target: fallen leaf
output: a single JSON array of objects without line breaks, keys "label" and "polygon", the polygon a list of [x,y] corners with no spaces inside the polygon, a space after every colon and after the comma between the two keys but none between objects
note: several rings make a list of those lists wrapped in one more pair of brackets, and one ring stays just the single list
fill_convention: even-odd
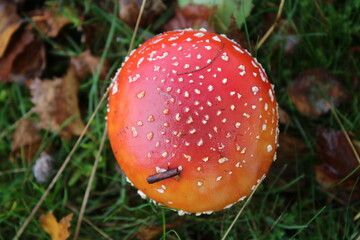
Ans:
[{"label": "fallen leaf", "polygon": [[10,157],[13,159],[15,155],[25,156],[24,157],[28,162],[32,161],[34,157],[38,151],[40,147],[42,139],[41,135],[40,135],[35,123],[31,120],[23,118],[19,121],[17,125],[16,129],[12,137],[12,141]]},{"label": "fallen leaf", "polygon": [[[100,63],[101,58],[100,57],[96,57],[92,55],[89,49],[88,49],[77,56],[71,58],[71,64],[75,67],[75,71],[77,76],[80,80],[84,79],[87,74],[92,73],[90,74],[95,74],[98,70]],[[101,70],[100,77],[101,79],[105,79],[109,68],[108,63],[106,60]]]},{"label": "fallen leaf", "polygon": [[328,112],[330,109],[329,102],[335,106],[337,106],[343,102],[348,98],[346,93],[341,84],[334,76],[329,73],[327,69],[321,68],[314,68],[306,71],[300,74],[293,82],[290,86],[288,93],[292,101],[295,105],[299,112],[304,115],[310,117],[316,117]]},{"label": "fallen leaf", "polygon": [[30,25],[18,30],[12,37],[13,41],[11,41],[6,50],[2,58],[0,58],[0,66],[2,66],[0,69],[0,81],[8,82],[10,81],[15,82],[20,84],[24,84],[27,80],[32,78],[39,77],[42,73],[45,67],[45,51],[44,46],[42,40],[34,35],[32,27]]},{"label": "fallen leaf", "polygon": [[214,28],[213,23],[209,20],[212,15],[216,12],[216,7],[212,8],[206,7],[208,6],[202,5],[189,4],[182,8],[176,6],[175,15],[168,23],[164,25],[164,29],[167,31],[190,28],[205,28],[209,31],[214,32]]},{"label": "fallen leaf", "polygon": [[70,221],[71,222],[73,215],[72,213],[71,213],[64,217],[58,222],[53,213],[50,213],[46,215],[41,215],[39,219],[40,224],[44,231],[48,233],[51,237],[52,240],[67,240],[70,235],[69,228],[71,225]]},{"label": "fallen leaf", "polygon": [[[343,133],[343,132],[337,130],[327,129],[319,127],[317,131],[317,160],[318,164],[314,167],[317,182],[329,190],[336,191],[340,197],[340,195],[349,194],[353,189],[356,179],[360,178],[360,172],[358,171],[345,181],[334,188],[333,185],[338,183],[350,174],[359,164],[352,150]],[[353,195],[353,199],[360,199],[360,191],[355,191]],[[360,147],[356,148],[358,154],[360,154]]]},{"label": "fallen leaf", "polygon": [[56,132],[58,131],[60,136],[65,139],[69,139],[73,136],[79,136],[85,127],[80,117],[80,113],[78,101],[78,96],[79,83],[74,68],[70,67],[64,77],[51,80],[41,80],[38,78],[31,83],[30,88],[32,97],[31,100],[35,105],[32,110],[40,115],[40,121],[38,124],[39,128]]},{"label": "fallen leaf", "polygon": [[34,22],[37,28],[43,33],[48,36],[53,38],[58,36],[59,32],[63,29],[64,26],[71,23],[69,19],[58,14],[56,9],[47,9],[43,10],[39,10],[32,12],[32,16],[31,18]]},{"label": "fallen leaf", "polygon": [[[128,24],[133,27],[137,24],[136,23],[140,10],[142,2],[142,0],[119,0],[119,15],[120,19],[121,19]],[[147,26],[153,23],[157,16],[158,16],[167,9],[166,5],[164,4],[163,0],[148,0],[145,5],[140,24],[142,26]]]},{"label": "fallen leaf", "polygon": [[34,165],[32,169],[33,171],[34,176],[37,182],[41,184],[47,182],[50,177],[54,172],[54,161],[55,161],[50,155],[45,152],[41,152],[40,157],[37,159],[36,160]]},{"label": "fallen leaf", "polygon": [[17,13],[17,7],[15,3],[9,2],[1,2],[0,5],[0,58],[3,56],[11,39],[13,34],[18,30],[22,23],[23,22],[20,17]]}]

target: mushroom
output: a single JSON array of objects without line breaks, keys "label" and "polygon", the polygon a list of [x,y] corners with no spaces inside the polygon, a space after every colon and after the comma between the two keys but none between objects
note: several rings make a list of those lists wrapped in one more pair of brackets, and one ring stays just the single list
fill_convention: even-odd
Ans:
[{"label": "mushroom", "polygon": [[276,156],[278,129],[278,120],[277,105],[273,88],[260,64],[245,49],[225,36],[207,32],[203,29],[197,30],[188,29],[168,32],[153,37],[131,53],[111,83],[107,118],[109,139],[117,161],[131,183],[135,186],[142,197],[148,197],[155,202],[177,210],[181,213],[209,213],[227,208],[249,196],[256,187],[264,178]]}]

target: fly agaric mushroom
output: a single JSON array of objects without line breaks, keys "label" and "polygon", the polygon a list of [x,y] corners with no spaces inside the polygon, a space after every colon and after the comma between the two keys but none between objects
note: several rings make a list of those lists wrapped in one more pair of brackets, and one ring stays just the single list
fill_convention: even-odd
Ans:
[{"label": "fly agaric mushroom", "polygon": [[163,33],[147,41],[130,55],[116,75],[111,85],[107,117],[109,138],[117,161],[132,184],[139,189],[138,193],[143,197],[148,197],[156,202],[178,210],[182,213],[209,213],[227,208],[248,196],[263,179],[276,155],[278,128],[277,105],[273,89],[261,65],[244,49],[238,44],[222,35],[207,32],[201,28],[200,30],[182,30]]}]

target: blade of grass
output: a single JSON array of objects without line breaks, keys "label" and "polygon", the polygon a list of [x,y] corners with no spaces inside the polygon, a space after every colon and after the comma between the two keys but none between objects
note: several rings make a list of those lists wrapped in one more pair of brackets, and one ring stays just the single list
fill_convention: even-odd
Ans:
[{"label": "blade of grass", "polygon": [[107,133],[107,126],[106,126],[103,132],[102,139],[101,137],[101,142],[99,147],[98,152],[93,165],[92,170],[87,187],[84,195],[83,200],[78,219],[75,232],[74,235],[74,239],[76,240],[78,237],[81,225],[86,207],[90,194],[91,189],[93,181],[94,181],[95,175],[97,168],[101,155],[104,144],[106,139]]},{"label": "blade of grass", "polygon": [[273,24],[272,25],[265,34],[260,40],[257,44],[256,46],[256,50],[260,49],[261,47],[264,43],[267,40],[274,30],[276,26],[277,25],[282,13],[284,6],[285,0],[281,0],[277,14]]},{"label": "blade of grass", "polygon": [[262,182],[263,180],[262,178],[261,181],[258,182],[253,191],[249,196],[247,200],[246,200],[244,204],[239,211],[235,218],[232,222],[231,224],[221,239],[221,240],[225,240],[238,219],[241,215],[243,211],[250,201],[252,197]]},{"label": "blade of grass", "polygon": [[[106,239],[111,240],[112,240],[114,239],[109,236],[104,232],[88,219],[85,217],[84,216],[83,221],[89,225],[96,231]],[[74,211],[77,215],[79,212],[75,207],[68,204],[66,205],[73,213]]]}]

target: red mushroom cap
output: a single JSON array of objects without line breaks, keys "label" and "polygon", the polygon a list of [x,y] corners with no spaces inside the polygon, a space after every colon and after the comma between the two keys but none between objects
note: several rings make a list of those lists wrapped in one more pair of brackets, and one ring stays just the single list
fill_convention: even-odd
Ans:
[{"label": "red mushroom cap", "polygon": [[[149,40],[133,52],[116,75],[110,87],[109,108],[107,117],[108,123],[108,133],[113,151],[120,166],[129,179],[139,190],[140,194],[166,206],[190,213],[206,213],[226,208],[237,202],[246,198],[263,179],[276,155],[278,128],[277,105],[273,89],[261,65],[244,49],[236,43],[223,36],[200,30],[182,30],[163,33]],[[180,175],[150,185],[146,179],[151,175],[175,169]]]}]

